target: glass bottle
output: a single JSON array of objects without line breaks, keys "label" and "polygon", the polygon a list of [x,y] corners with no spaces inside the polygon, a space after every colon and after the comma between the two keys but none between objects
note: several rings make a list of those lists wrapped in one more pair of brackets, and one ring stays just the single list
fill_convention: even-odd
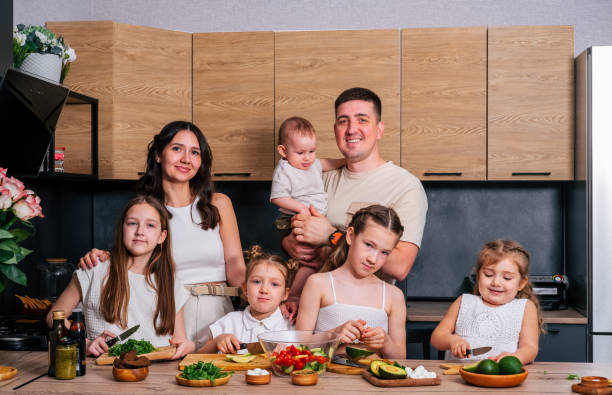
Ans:
[{"label": "glass bottle", "polygon": [[53,325],[49,333],[48,340],[48,350],[49,364],[48,375],[51,377],[55,377],[55,355],[56,349],[59,339],[67,336],[68,332],[65,327],[64,323],[65,315],[64,311],[53,311],[52,315],[53,317]]},{"label": "glass bottle", "polygon": [[56,379],[67,380],[74,379],[76,375],[77,348],[75,343],[66,336],[58,341],[55,352],[55,375]]},{"label": "glass bottle", "polygon": [[72,321],[69,332],[69,337],[76,346],[76,376],[82,376],[86,374],[86,328],[83,319],[83,314],[81,310],[73,310],[71,317]]}]

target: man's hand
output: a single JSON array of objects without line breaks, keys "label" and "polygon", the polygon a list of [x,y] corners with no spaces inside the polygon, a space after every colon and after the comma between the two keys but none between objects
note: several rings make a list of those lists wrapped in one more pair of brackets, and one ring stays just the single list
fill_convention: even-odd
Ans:
[{"label": "man's hand", "polygon": [[288,255],[295,259],[303,261],[311,261],[316,257],[317,253],[317,249],[309,244],[299,242],[296,238],[295,233],[291,233],[285,237],[281,241],[282,247]]},{"label": "man's hand", "polygon": [[310,215],[300,214],[295,215],[292,219],[292,233],[296,236],[296,240],[300,242],[307,243],[314,246],[320,246],[328,243],[328,237],[335,229],[327,219],[327,218],[317,211],[314,207],[310,206]]},{"label": "man's hand", "polygon": [[280,304],[280,308],[283,316],[291,322],[291,324],[295,325],[299,303],[299,298],[296,300],[288,300]]},{"label": "man's hand", "polygon": [[110,259],[110,254],[108,251],[100,250],[94,248],[79,260],[79,268],[86,270],[91,269],[97,265],[99,261],[104,261]]}]

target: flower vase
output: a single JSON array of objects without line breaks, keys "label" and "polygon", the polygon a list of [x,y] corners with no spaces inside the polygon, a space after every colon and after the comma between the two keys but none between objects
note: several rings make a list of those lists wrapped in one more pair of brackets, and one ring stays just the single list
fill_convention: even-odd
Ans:
[{"label": "flower vase", "polygon": [[61,77],[62,65],[61,59],[58,55],[52,54],[48,54],[30,53],[23,62],[20,68],[20,70],[36,75],[55,82],[59,83]]}]

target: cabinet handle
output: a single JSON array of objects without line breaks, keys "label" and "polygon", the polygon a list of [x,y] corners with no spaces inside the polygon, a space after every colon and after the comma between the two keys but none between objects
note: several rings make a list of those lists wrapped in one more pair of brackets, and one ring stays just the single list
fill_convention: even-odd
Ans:
[{"label": "cabinet handle", "polygon": [[551,334],[557,334],[561,331],[558,329],[547,329],[547,332]]},{"label": "cabinet handle", "polygon": [[550,176],[551,174],[551,172],[514,172],[513,171],[512,176]]},{"label": "cabinet handle", "polygon": [[240,176],[247,177],[251,176],[251,173],[245,172],[243,173],[214,173],[213,176]]},{"label": "cabinet handle", "polygon": [[426,172],[422,174],[425,176],[461,176],[462,174],[462,172]]},{"label": "cabinet handle", "polygon": [[138,172],[137,174],[138,176],[142,176],[146,173],[144,172]]}]

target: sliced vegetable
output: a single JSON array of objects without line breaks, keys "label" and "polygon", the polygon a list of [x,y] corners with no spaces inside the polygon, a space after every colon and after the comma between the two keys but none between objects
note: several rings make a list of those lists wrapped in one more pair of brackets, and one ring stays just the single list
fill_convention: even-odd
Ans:
[{"label": "sliced vegetable", "polygon": [[471,364],[465,365],[463,367],[464,371],[472,373],[477,373],[478,369],[479,361]]},{"label": "sliced vegetable", "polygon": [[381,377],[379,371],[379,370],[382,365],[386,365],[386,363],[384,361],[380,360],[376,360],[372,361],[369,367],[370,372],[371,372],[374,376]]},{"label": "sliced vegetable", "polygon": [[401,379],[407,376],[406,370],[402,368],[395,366],[386,364],[382,364],[379,368],[379,373],[381,378],[388,379]]},{"label": "sliced vegetable", "polygon": [[294,371],[307,370],[317,372],[324,372],[329,362],[329,358],[327,354],[325,354],[321,348],[309,349],[307,346],[301,345],[297,347],[291,345],[279,352],[274,352],[270,358],[274,369],[283,373],[288,374]]},{"label": "sliced vegetable", "polygon": [[358,359],[366,357],[371,355],[375,352],[367,349],[355,347],[347,346],[346,348],[346,352],[347,356],[351,359]]},{"label": "sliced vegetable", "polygon": [[232,362],[239,363],[247,363],[251,361],[256,358],[256,356],[249,354],[239,355],[227,354],[226,356],[227,360]]}]

